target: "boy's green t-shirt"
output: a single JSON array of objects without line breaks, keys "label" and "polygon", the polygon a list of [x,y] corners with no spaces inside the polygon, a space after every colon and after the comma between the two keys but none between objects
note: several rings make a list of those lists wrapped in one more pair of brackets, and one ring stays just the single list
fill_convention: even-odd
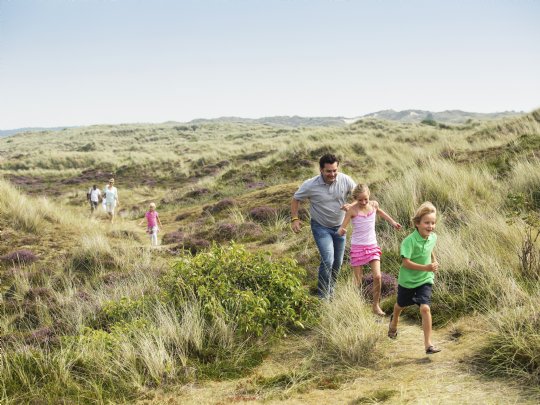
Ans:
[{"label": "boy's green t-shirt", "polygon": [[[405,238],[401,244],[400,252],[401,258],[406,258],[417,264],[426,265],[431,264],[431,254],[436,243],[437,237],[436,233],[431,233],[427,239],[425,239],[419,234],[418,230],[416,230]],[[432,272],[413,270],[408,269],[401,265],[398,277],[398,284],[406,288],[415,288],[424,284],[433,284],[434,277],[434,273]]]}]

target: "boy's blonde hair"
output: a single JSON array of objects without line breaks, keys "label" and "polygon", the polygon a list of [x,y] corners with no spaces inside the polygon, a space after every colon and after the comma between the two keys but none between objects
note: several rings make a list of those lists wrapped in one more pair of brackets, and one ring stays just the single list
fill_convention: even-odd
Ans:
[{"label": "boy's blonde hair", "polygon": [[365,192],[367,192],[368,196],[370,195],[370,191],[368,186],[365,184],[359,184],[353,189],[352,196],[355,199],[357,199],[359,195]]},{"label": "boy's blonde hair", "polygon": [[420,223],[421,219],[424,215],[431,214],[436,214],[437,211],[435,206],[430,202],[426,201],[419,206],[414,215],[412,218],[413,225],[415,225],[415,226]]},{"label": "boy's blonde hair", "polygon": [[150,208],[156,208],[156,204],[153,202],[152,201],[149,205]]}]

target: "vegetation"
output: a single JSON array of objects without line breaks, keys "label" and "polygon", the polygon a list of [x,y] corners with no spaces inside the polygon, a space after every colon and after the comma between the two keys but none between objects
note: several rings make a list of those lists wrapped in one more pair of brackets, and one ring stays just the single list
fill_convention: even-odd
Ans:
[{"label": "vegetation", "polygon": [[[189,402],[189,394],[178,389],[196,381],[236,381],[223,401],[282,399],[330,391],[335,395],[351,381],[363,380],[343,402],[370,403],[386,401],[423,402],[426,388],[395,380],[394,372],[429,372],[446,383],[436,370],[449,364],[473,365],[489,386],[481,393],[494,402],[504,386],[513,402],[538,403],[540,393],[526,386],[538,386],[540,371],[540,330],[537,306],[540,288],[540,110],[520,117],[455,124],[395,122],[366,118],[349,125],[293,126],[280,123],[211,121],[187,124],[96,126],[22,134],[0,139],[0,341],[0,403],[62,403],[129,402],[146,398],[165,403],[167,389]],[[351,288],[349,265],[345,263],[334,301],[320,303],[314,298],[318,257],[309,229],[307,206],[300,213],[305,229],[295,236],[289,231],[289,200],[301,181],[317,173],[317,158],[328,150],[342,156],[341,170],[370,186],[373,198],[406,229],[397,232],[381,220],[377,225],[387,294],[381,305],[388,312],[394,304],[400,242],[411,230],[410,217],[419,203],[429,199],[439,208],[437,257],[442,266],[435,282],[432,309],[436,337],[442,338],[444,362],[429,364],[409,353],[422,352],[417,308],[407,310],[397,342],[386,339],[386,321],[377,324],[370,313],[370,277],[366,277],[363,293]],[[93,184],[100,186],[114,175],[122,203],[117,222],[111,225],[102,211],[91,216],[85,192]],[[163,224],[161,247],[152,250],[142,227],[137,227],[150,201],[155,202]],[[465,385],[455,385],[455,392],[464,392],[465,401],[484,401]],[[475,375],[456,366],[447,376],[465,372],[467,382]],[[437,391],[436,401],[445,402],[444,392]],[[502,385],[500,375],[512,383]]]}]

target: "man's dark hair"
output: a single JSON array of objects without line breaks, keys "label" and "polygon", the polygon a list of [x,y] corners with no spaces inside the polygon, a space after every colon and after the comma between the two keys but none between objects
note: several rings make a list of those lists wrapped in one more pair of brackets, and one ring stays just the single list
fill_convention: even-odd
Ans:
[{"label": "man's dark hair", "polygon": [[339,159],[333,154],[332,154],[329,153],[324,155],[320,158],[319,163],[320,169],[323,169],[326,163],[327,164],[333,164],[337,162],[339,166]]}]

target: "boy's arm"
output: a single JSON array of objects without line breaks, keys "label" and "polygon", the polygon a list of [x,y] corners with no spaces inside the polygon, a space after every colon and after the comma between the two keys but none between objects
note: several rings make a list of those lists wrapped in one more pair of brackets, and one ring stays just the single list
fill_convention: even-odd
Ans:
[{"label": "boy's arm", "polygon": [[[427,265],[423,265],[412,262],[410,259],[402,257],[402,265],[406,268],[410,270],[422,271],[429,272],[436,272],[438,269],[438,263],[435,261]],[[432,254],[432,261],[434,256]]]},{"label": "boy's arm", "polygon": [[393,218],[380,208],[378,203],[374,200],[374,205],[377,212],[378,217],[379,216],[385,220],[393,227],[398,230],[402,228],[401,224],[397,223]]},{"label": "boy's arm", "polygon": [[350,221],[351,216],[352,214],[352,210],[348,210],[346,213],[342,224],[338,231],[338,234],[341,236],[345,235],[347,231],[347,227]]}]

